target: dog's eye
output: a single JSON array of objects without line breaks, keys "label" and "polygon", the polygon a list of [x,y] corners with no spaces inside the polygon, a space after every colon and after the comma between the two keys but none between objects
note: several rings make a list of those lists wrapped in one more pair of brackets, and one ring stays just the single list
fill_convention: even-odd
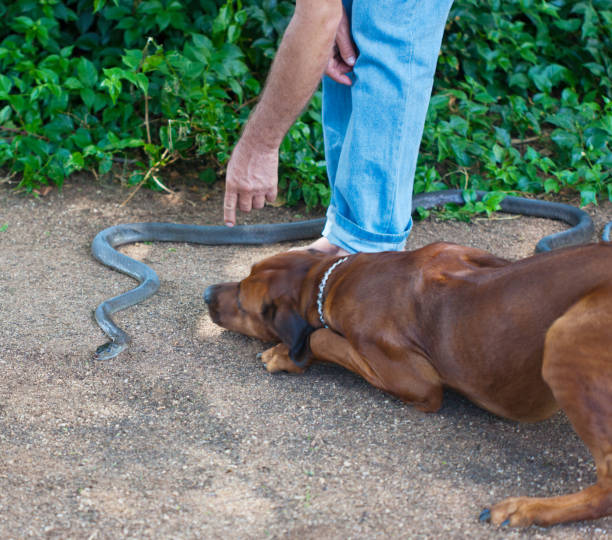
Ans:
[{"label": "dog's eye", "polygon": [[243,307],[241,300],[241,288],[242,282],[240,282],[238,286],[238,288],[236,298],[236,303],[238,310],[242,313],[246,313],[245,309]]},{"label": "dog's eye", "polygon": [[277,309],[275,304],[271,303],[264,303],[262,306],[261,312],[263,317],[268,320],[272,320],[275,316],[276,312]]}]

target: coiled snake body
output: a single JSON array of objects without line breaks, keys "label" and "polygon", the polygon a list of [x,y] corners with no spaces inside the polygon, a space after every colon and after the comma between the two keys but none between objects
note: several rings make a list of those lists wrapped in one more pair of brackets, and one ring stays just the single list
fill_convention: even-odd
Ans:
[{"label": "coiled snake body", "polygon": [[[140,285],[129,291],[101,303],[95,311],[95,320],[111,340],[98,348],[95,354],[95,359],[106,360],[115,357],[129,345],[130,337],[112,321],[111,315],[146,299],[157,291],[160,283],[156,273],[148,266],[117,251],[116,247],[131,243],[149,241],[182,242],[209,245],[228,245],[233,244],[256,245],[286,241],[304,240],[320,236],[325,220],[319,219],[290,223],[241,226],[230,228],[223,226],[204,226],[167,223],[138,223],[118,225],[106,229],[97,234],[92,244],[92,255],[102,263],[139,281]],[[584,211],[569,205],[508,196],[502,200],[500,209],[504,212],[560,220],[572,225],[570,229],[544,237],[537,244],[536,251],[547,251],[563,246],[578,244],[589,241],[593,233],[593,224],[591,218]],[[413,199],[413,210],[418,207],[428,209],[448,203],[464,203],[462,192],[457,189],[415,195]],[[609,240],[611,223],[604,230],[604,239]],[[482,198],[485,194],[479,191],[477,197]]]}]

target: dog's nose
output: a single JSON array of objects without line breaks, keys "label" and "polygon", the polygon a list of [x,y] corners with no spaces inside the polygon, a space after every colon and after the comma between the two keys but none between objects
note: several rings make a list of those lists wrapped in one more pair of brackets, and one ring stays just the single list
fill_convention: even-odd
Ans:
[{"label": "dog's nose", "polygon": [[214,297],[215,290],[217,287],[216,285],[212,285],[208,287],[207,287],[203,295],[204,300],[207,305],[208,305],[213,301]]}]

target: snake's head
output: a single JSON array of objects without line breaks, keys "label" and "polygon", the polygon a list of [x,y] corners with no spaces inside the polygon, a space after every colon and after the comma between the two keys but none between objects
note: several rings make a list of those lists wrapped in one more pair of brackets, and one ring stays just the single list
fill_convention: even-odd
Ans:
[{"label": "snake's head", "polygon": [[102,361],[111,359],[115,357],[120,353],[127,348],[127,343],[119,343],[110,341],[97,348],[93,358],[96,360],[100,360]]}]

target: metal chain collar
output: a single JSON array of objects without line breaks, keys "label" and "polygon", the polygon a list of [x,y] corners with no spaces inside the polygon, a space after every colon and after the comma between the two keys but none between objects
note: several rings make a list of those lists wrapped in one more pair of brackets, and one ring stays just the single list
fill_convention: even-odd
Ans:
[{"label": "metal chain collar", "polygon": [[328,326],[325,322],[323,314],[323,297],[326,284],[330,276],[334,269],[346,260],[349,256],[345,256],[338,260],[331,266],[328,269],[325,273],[319,285],[317,300],[317,308],[319,316],[320,321],[326,329]]}]

